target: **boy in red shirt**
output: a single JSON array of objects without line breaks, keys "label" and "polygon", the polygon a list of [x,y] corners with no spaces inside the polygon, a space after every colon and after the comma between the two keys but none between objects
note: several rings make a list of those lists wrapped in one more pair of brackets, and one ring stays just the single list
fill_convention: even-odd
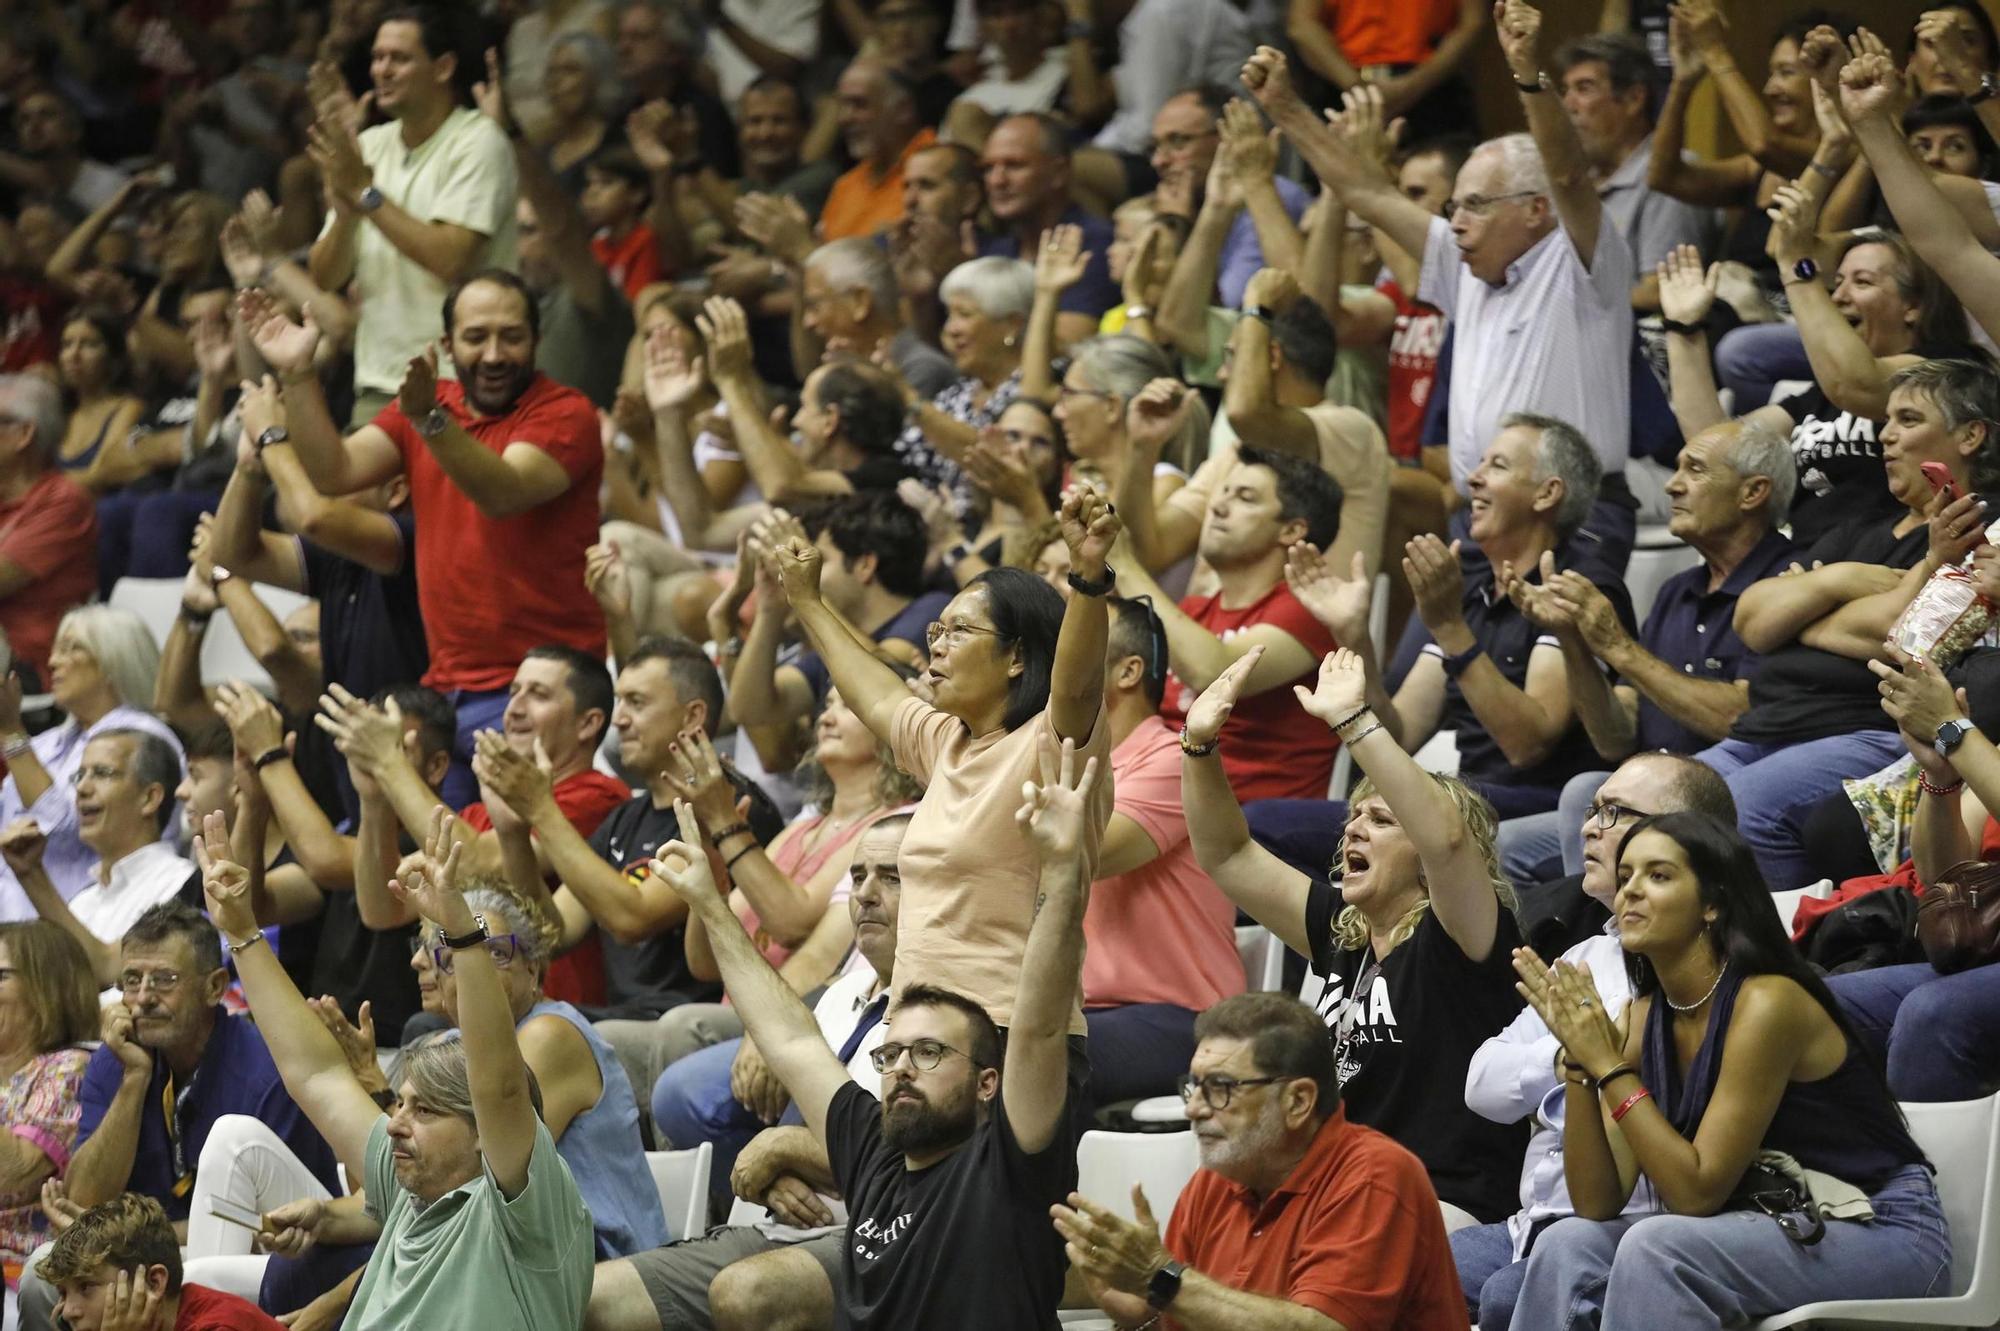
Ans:
[{"label": "boy in red shirt", "polygon": [[651,200],[650,175],[631,148],[613,145],[592,156],[585,165],[585,184],[579,203],[582,216],[593,231],[591,250],[628,301],[636,300],[640,291],[663,277],[656,234],[643,218]]},{"label": "boy in red shirt", "polygon": [[37,1266],[37,1273],[61,1293],[57,1311],[72,1331],[280,1331],[281,1324],[247,1301],[222,1291],[182,1283],[182,1260],[175,1233],[159,1201],[148,1196],[127,1192],[84,1212],[62,1231]]}]

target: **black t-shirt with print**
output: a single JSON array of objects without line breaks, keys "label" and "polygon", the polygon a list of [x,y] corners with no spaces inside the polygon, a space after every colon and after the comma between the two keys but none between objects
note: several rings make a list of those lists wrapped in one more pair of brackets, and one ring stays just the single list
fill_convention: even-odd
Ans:
[{"label": "black t-shirt with print", "polygon": [[882,1138],[881,1103],[851,1081],[837,1090],[828,1107],[826,1133],[829,1162],[849,1209],[838,1324],[841,1328],[953,1328],[957,1331],[1035,1331],[1056,1326],[1066,1264],[1062,1241],[1051,1224],[1048,1210],[1077,1187],[1075,1117],[1059,1112],[1054,1137],[1042,1151],[1030,1155],[1016,1141],[1000,1098],[966,1145],[927,1169],[911,1171]]},{"label": "black t-shirt with print", "polygon": [[[1512,1125],[1494,1123],[1466,1107],[1465,1084],[1471,1057],[1485,1040],[1505,1028],[1521,1007],[1510,955],[1522,943],[1514,915],[1502,907],[1490,953],[1483,962],[1471,961],[1429,911],[1411,937],[1391,951],[1375,976],[1365,1009],[1357,1009],[1347,1050],[1340,1059],[1341,1097],[1348,1119],[1388,1134],[1423,1162],[1439,1197],[1490,1224],[1516,1210],[1519,1181],[1529,1134],[1527,1119]],[[1372,962],[1373,952],[1341,950],[1332,930],[1342,904],[1339,890],[1315,878],[1308,888],[1304,926],[1314,949],[1308,989],[1321,988],[1316,1005],[1336,1042],[1345,999]]]},{"label": "black t-shirt with print", "polygon": [[1902,507],[1888,491],[1878,436],[1882,423],[1839,409],[1815,383],[1800,393],[1775,402],[1794,420],[1790,441],[1799,481],[1790,516],[1794,543],[1802,548],[1818,543],[1830,530],[1853,528],[1900,515]]},{"label": "black t-shirt with print", "polygon": [[[1789,745],[1841,734],[1894,729],[1894,723],[1881,709],[1877,680],[1865,662],[1796,642],[1766,655],[1750,682],[1749,707],[1732,728],[1730,738],[1763,745]],[[1928,549],[1928,527],[1920,524],[1899,539],[1893,534],[1894,520],[1878,520],[1865,529],[1841,528],[1829,533],[1799,558],[1803,565],[1852,561],[1906,570],[1923,559]]]}]

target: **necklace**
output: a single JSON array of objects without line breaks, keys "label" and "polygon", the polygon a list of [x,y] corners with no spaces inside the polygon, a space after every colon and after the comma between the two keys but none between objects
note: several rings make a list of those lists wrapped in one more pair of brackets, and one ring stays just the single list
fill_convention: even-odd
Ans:
[{"label": "necklace", "polygon": [[1721,980],[1726,972],[1726,966],[1719,968],[1715,981],[1707,992],[1699,999],[1687,1005],[1675,1003],[1662,987],[1661,993],[1670,1008],[1676,1012],[1686,1014],[1697,1010],[1706,1004],[1719,987]]}]

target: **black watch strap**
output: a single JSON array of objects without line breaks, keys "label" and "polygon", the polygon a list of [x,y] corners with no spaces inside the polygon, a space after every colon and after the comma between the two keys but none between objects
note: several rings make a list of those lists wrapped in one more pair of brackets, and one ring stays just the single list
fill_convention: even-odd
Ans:
[{"label": "black watch strap", "polygon": [[1067,583],[1072,590],[1084,596],[1095,598],[1109,595],[1115,589],[1115,575],[1107,565],[1102,581],[1095,582],[1088,581],[1073,571],[1066,575]]},{"label": "black watch strap", "polygon": [[474,915],[474,930],[461,935],[444,934],[440,937],[444,946],[454,951],[470,947],[483,942],[490,938],[490,931],[483,915]]},{"label": "black watch strap", "polygon": [[1146,1302],[1156,1311],[1165,1311],[1179,1294],[1186,1267],[1183,1263],[1170,1259],[1149,1278],[1146,1293]]}]

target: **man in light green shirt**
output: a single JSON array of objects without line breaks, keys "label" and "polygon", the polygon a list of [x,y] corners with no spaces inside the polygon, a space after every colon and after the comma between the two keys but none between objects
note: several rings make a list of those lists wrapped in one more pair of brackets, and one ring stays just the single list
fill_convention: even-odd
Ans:
[{"label": "man in light green shirt", "polygon": [[353,282],[358,308],[354,350],[357,426],[367,424],[397,391],[411,360],[442,335],[442,300],[452,283],[485,267],[515,268],[517,175],[513,148],[498,125],[460,102],[456,81],[460,57],[444,22],[393,17],[379,26],[372,49],[374,104],[390,121],[356,132],[356,114],[338,98],[322,103],[311,137],[311,152],[332,203],[329,217],[310,254],[310,273],[320,286],[336,292]]}]

